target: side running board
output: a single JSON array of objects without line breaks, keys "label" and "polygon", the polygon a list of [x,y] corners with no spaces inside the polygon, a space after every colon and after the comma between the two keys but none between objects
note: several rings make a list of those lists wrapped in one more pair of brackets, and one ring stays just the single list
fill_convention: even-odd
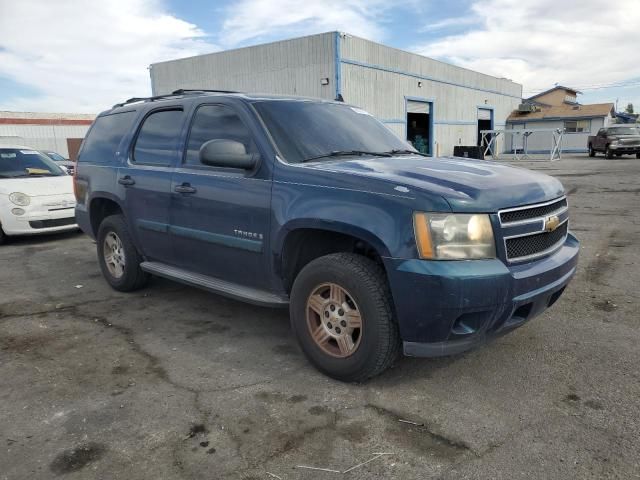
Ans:
[{"label": "side running board", "polygon": [[141,269],[153,275],[162,277],[219,294],[224,296],[260,306],[275,307],[287,307],[289,303],[288,297],[275,294],[261,290],[243,286],[205,275],[194,273],[158,262],[149,262],[145,261],[140,264]]}]

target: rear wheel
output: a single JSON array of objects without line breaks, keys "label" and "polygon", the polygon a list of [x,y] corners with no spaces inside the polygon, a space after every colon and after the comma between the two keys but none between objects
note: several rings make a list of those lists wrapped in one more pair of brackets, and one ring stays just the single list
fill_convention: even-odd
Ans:
[{"label": "rear wheel", "polygon": [[379,374],[392,365],[400,350],[400,342],[397,324],[394,319],[391,296],[382,267],[364,256],[348,253],[337,253],[318,258],[304,267],[295,280],[291,294],[290,312],[292,328],[306,356],[314,366],[327,375],[339,380],[354,382],[362,381]]},{"label": "rear wheel", "polygon": [[119,214],[106,217],[100,225],[97,237],[97,245],[98,259],[103,275],[112,288],[119,291],[131,291],[141,288],[147,283],[149,275],[140,269],[140,264],[143,260],[130,238],[124,217]]},{"label": "rear wheel", "polygon": [[589,156],[591,157],[595,157],[596,153],[591,144],[590,144],[588,149],[589,151]]},{"label": "rear wheel", "polygon": [[612,159],[613,157],[613,152],[608,145],[605,148],[605,157],[608,159]]}]

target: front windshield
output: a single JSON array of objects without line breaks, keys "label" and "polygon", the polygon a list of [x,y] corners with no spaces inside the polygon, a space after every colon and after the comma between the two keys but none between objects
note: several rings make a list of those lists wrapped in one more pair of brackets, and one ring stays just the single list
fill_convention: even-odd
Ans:
[{"label": "front windshield", "polygon": [[47,176],[59,176],[66,175],[56,163],[43,154],[34,150],[9,148],[0,148],[0,178],[38,177]]},{"label": "front windshield", "polygon": [[281,100],[264,100],[253,104],[263,120],[284,159],[288,162],[295,163],[336,152],[364,151],[369,152],[387,152],[395,150],[415,150],[410,145],[399,138],[381,123],[365,111],[346,105],[305,101]]},{"label": "front windshield", "polygon": [[59,154],[55,152],[42,152],[46,155],[55,161],[59,162],[62,161],[66,161],[66,159],[62,156]]},{"label": "front windshield", "polygon": [[610,134],[617,135],[640,135],[640,131],[638,128],[634,127],[617,127],[615,128],[611,128],[609,131]]}]

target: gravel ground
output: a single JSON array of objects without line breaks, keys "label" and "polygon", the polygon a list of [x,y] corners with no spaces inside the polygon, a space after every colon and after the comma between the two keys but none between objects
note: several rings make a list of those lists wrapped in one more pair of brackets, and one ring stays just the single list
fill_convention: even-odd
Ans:
[{"label": "gravel ground", "polygon": [[[442,359],[403,359],[395,368],[364,385],[342,384],[320,375],[305,361],[289,332],[287,311],[256,308],[158,278],[135,295],[113,292],[101,278],[92,241],[80,233],[14,240],[0,251],[0,479],[146,479],[150,478],[267,479],[397,478],[401,479],[640,478],[640,317],[638,253],[640,161],[629,158],[608,160],[583,157],[519,163],[561,178],[569,193],[573,230],[583,243],[578,274],[559,302],[551,310],[511,334],[471,353]],[[343,471],[371,458],[373,452],[391,452],[345,474],[295,468],[304,465]]]}]

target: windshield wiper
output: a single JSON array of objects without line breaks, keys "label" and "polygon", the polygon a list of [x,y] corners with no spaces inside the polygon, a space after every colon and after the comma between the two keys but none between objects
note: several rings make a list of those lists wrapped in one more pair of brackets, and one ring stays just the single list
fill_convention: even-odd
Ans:
[{"label": "windshield wiper", "polygon": [[359,150],[346,150],[344,151],[334,151],[327,153],[303,159],[301,162],[302,163],[322,158],[329,157],[347,156],[356,155],[365,155],[386,157],[390,157],[392,155],[387,152],[378,152]]},{"label": "windshield wiper", "polygon": [[429,157],[429,155],[421,152],[407,149],[396,149],[385,152],[383,152],[392,155],[409,154],[418,155],[426,157]]}]

